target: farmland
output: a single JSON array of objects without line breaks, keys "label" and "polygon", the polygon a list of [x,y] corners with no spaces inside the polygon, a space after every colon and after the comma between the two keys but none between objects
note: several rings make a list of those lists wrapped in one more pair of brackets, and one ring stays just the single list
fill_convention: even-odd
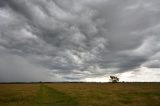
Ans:
[{"label": "farmland", "polygon": [[30,84],[0,84],[0,106],[52,106],[160,106],[160,83],[36,83]]}]

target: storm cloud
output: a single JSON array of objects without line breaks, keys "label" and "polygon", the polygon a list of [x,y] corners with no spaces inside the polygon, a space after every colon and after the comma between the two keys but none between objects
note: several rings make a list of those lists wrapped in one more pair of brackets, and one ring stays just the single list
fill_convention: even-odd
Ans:
[{"label": "storm cloud", "polygon": [[[139,78],[138,81],[160,81],[160,13],[159,0],[1,0],[0,3],[0,81],[75,81],[108,81],[107,78],[110,75],[117,75],[121,78],[128,81]],[[155,78],[152,80],[142,78],[147,74]]]}]

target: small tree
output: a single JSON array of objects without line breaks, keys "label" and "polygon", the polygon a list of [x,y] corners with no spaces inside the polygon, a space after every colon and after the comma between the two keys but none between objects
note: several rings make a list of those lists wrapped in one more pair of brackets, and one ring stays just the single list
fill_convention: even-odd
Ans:
[{"label": "small tree", "polygon": [[119,78],[115,76],[110,76],[110,78],[111,82],[115,82],[113,83],[119,82]]}]

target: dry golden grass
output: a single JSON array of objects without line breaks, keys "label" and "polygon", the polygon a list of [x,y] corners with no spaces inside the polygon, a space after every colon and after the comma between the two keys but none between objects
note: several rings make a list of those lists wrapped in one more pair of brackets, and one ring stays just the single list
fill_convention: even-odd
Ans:
[{"label": "dry golden grass", "polygon": [[102,84],[98,83],[58,83],[56,84],[48,84],[48,86],[58,90],[74,97],[80,106],[160,106],[160,83],[106,83]]},{"label": "dry golden grass", "polygon": [[43,84],[0,84],[0,106],[75,106],[76,103],[73,98],[61,92],[58,92],[57,90],[50,88],[47,86]]},{"label": "dry golden grass", "polygon": [[30,106],[31,103],[32,105],[35,95],[36,97],[36,93],[39,87],[39,84],[0,84],[0,106],[23,106],[21,105],[26,106]]},{"label": "dry golden grass", "polygon": [[64,103],[68,106],[121,106],[160,106],[160,83],[44,83],[42,84],[0,84],[0,106],[65,106]]}]

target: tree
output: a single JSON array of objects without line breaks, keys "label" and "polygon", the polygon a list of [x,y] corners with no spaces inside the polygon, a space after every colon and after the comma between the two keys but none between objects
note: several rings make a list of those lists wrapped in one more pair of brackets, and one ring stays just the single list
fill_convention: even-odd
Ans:
[{"label": "tree", "polygon": [[119,82],[119,78],[115,76],[110,76],[111,83],[112,82]]}]

